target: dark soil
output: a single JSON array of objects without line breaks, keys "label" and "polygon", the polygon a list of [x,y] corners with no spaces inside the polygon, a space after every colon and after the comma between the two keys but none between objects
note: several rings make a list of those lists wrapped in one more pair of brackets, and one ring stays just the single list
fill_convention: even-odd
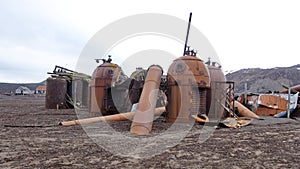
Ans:
[{"label": "dark soil", "polygon": [[[56,125],[61,121],[77,119],[77,115],[75,110],[69,109],[55,110],[45,109],[44,101],[44,97],[24,96],[0,96],[0,168],[300,168],[300,122],[296,119],[277,119],[270,117],[262,117],[266,120],[255,120],[251,125],[236,129],[224,128],[218,129],[203,143],[198,142],[203,126],[196,123],[183,140],[176,145],[158,154],[144,158],[137,158],[120,156],[103,148],[92,140],[81,125],[65,127]],[[154,121],[152,133],[148,136],[135,136],[129,133],[131,121],[113,122],[109,123],[116,131],[133,138],[154,137],[172,125],[164,122],[162,117]],[[170,140],[174,139],[175,135],[170,134]],[[100,131],[103,133],[110,135],[109,131]],[[121,147],[128,148],[120,143],[119,143]],[[209,126],[211,129],[215,126]]]}]

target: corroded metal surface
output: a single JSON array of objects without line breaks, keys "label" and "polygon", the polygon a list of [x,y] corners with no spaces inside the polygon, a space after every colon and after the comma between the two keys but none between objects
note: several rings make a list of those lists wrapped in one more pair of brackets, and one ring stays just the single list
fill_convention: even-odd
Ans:
[{"label": "corroded metal surface", "polygon": [[199,87],[200,88],[210,88],[210,78],[208,70],[204,63],[198,58],[194,56],[183,56],[176,59],[174,60],[170,67],[169,67],[167,80],[170,85],[174,85],[176,83],[181,86],[188,85],[195,85]]},{"label": "corroded metal surface", "polygon": [[258,106],[256,110],[256,114],[266,116],[272,116],[280,113],[284,111],[283,110],[270,108],[263,106]]},{"label": "corroded metal surface", "polygon": [[173,62],[169,68],[167,76],[167,87],[168,85],[167,94],[168,99],[167,112],[167,116],[166,118],[167,122],[193,122],[194,120],[190,115],[195,115],[199,113],[205,113],[206,109],[206,89],[210,88],[210,78],[208,70],[204,63],[198,58],[194,56],[183,56],[173,61]]},{"label": "corroded metal surface", "polygon": [[220,119],[223,115],[223,106],[220,104],[225,104],[225,98],[226,100],[225,93],[226,95],[225,82],[225,77],[223,72],[221,68],[215,66],[209,65],[208,64],[208,68],[211,80],[211,88],[207,89],[207,94],[206,109],[206,113],[209,117],[211,119]]},{"label": "corroded metal surface", "polygon": [[67,90],[67,83],[65,79],[61,78],[48,78],[46,82],[47,88],[46,87],[46,92],[45,107],[49,109],[66,108],[67,104],[67,96],[66,98]]},{"label": "corroded metal surface", "polygon": [[[258,119],[260,119],[260,117],[241,104],[240,102],[236,101],[234,101],[234,105],[237,107],[238,111],[240,116],[245,117],[252,117]],[[233,102],[231,103],[232,105],[233,103]]]},{"label": "corroded metal surface", "polygon": [[152,125],[154,117],[154,112],[156,105],[158,93],[158,90],[160,85],[161,77],[163,72],[161,67],[154,65],[153,65],[148,70],[143,89],[138,105],[136,112],[133,119],[130,132],[136,134],[142,135],[144,134],[148,134],[152,129]]},{"label": "corroded metal surface", "polygon": [[274,95],[262,94],[260,95],[259,95],[257,103],[260,105],[270,108],[275,109],[283,110],[287,110],[287,105],[288,101],[285,99],[279,96]]},{"label": "corroded metal surface", "polygon": [[93,73],[92,79],[90,85],[90,107],[89,105],[90,115],[93,116],[108,115],[117,113],[111,94],[111,87],[118,85],[119,80],[125,81],[121,79],[123,75],[123,73],[121,69],[118,65],[112,63],[106,62],[97,67]]}]

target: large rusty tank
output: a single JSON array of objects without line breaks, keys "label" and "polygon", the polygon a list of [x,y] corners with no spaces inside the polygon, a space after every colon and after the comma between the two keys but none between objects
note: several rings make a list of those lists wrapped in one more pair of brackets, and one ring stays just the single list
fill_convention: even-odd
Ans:
[{"label": "large rusty tank", "polygon": [[48,109],[56,109],[67,108],[67,83],[66,79],[57,77],[52,77],[47,79],[46,84],[47,87],[46,90],[45,107]]},{"label": "large rusty tank", "polygon": [[210,120],[219,120],[223,116],[223,112],[224,108],[221,104],[225,105],[226,95],[226,83],[225,85],[226,80],[223,72],[220,65],[216,65],[216,62],[212,62],[212,66],[209,61],[207,67],[208,68],[211,79],[211,88],[207,89],[207,93],[206,112]]},{"label": "large rusty tank", "polygon": [[187,55],[174,60],[169,69],[167,75],[167,96],[168,100],[166,122],[192,122],[195,120],[190,116],[200,114],[206,114],[206,92],[210,87],[210,76],[207,68],[203,62],[195,56]]},{"label": "large rusty tank", "polygon": [[95,116],[101,116],[110,115],[118,113],[118,111],[114,103],[112,93],[112,87],[115,87],[119,82],[123,82],[126,77],[122,70],[121,69],[117,64],[111,63],[112,59],[111,60],[110,55],[108,60],[102,59],[103,63],[97,67],[93,73],[91,82],[89,87],[90,99],[89,112],[90,110],[90,116],[94,117]]}]

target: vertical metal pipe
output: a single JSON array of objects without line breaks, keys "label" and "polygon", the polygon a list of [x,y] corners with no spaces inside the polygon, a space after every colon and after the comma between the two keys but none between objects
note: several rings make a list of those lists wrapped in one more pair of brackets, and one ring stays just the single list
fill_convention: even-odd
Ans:
[{"label": "vertical metal pipe", "polygon": [[244,96],[244,105],[248,104],[247,103],[247,81],[244,85],[244,93],[245,91]]},{"label": "vertical metal pipe", "polygon": [[[287,114],[287,118],[290,118],[290,99],[291,91],[291,87],[289,87],[288,90],[288,105]],[[297,103],[296,102],[296,104],[297,104]]]},{"label": "vertical metal pipe", "polygon": [[187,55],[186,54],[186,50],[188,39],[190,27],[192,15],[192,12],[190,12],[189,20],[189,24],[188,25],[186,37],[184,49],[183,56]]}]

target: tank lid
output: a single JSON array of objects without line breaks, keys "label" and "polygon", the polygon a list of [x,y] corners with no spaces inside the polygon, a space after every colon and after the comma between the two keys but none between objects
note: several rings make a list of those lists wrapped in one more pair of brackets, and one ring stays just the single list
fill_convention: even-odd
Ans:
[{"label": "tank lid", "polygon": [[104,63],[98,66],[99,67],[118,67],[118,65],[113,63],[109,63],[108,62]]},{"label": "tank lid", "polygon": [[185,55],[186,56],[182,56],[174,60],[174,61],[181,60],[190,60],[203,61],[201,59],[195,56]]}]

